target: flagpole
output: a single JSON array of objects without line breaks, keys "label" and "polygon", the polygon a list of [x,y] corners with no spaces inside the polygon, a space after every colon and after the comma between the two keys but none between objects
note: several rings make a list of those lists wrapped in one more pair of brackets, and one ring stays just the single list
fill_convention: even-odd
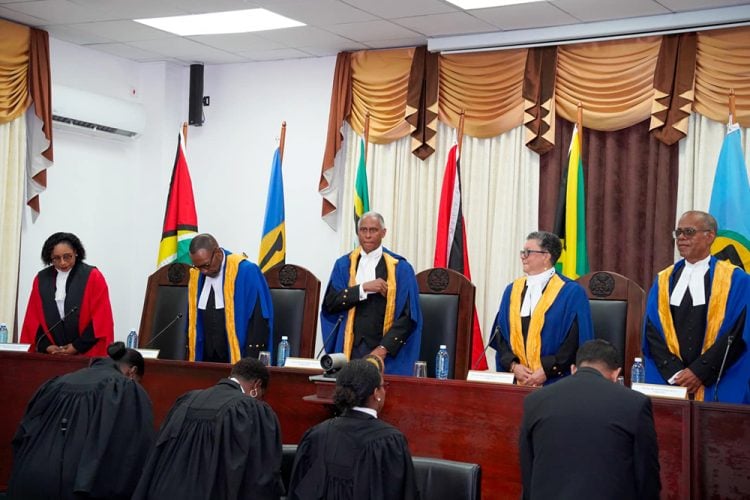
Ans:
[{"label": "flagpole", "polygon": [[369,140],[370,119],[371,115],[368,109],[365,116],[364,139],[364,160],[366,165],[367,160]]},{"label": "flagpole", "polygon": [[583,108],[582,103],[583,102],[579,101],[577,107],[577,124],[578,130],[579,146],[580,154],[582,155],[583,149],[582,145],[583,125],[582,126],[583,118]]},{"label": "flagpole", "polygon": [[185,148],[186,148],[188,131],[188,124],[187,122],[183,122],[182,129],[183,139]]},{"label": "flagpole", "polygon": [[286,121],[282,121],[279,146],[279,157],[280,163],[283,163],[283,159],[285,143],[286,127]]},{"label": "flagpole", "polygon": [[460,158],[461,156],[463,136],[464,132],[465,110],[461,110],[459,118],[459,123],[457,141],[457,157]]},{"label": "flagpole", "polygon": [[729,125],[733,124],[736,117],[736,103],[735,90],[731,87],[729,97]]}]

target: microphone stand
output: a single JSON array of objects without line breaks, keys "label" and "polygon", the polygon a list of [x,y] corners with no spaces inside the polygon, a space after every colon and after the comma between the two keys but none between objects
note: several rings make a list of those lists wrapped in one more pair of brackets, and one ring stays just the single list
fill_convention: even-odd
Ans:
[{"label": "microphone stand", "polygon": [[315,359],[319,359],[321,355],[325,348],[325,346],[339,326],[343,320],[343,315],[340,315],[333,327],[326,336],[323,341],[323,344],[316,356]]},{"label": "microphone stand", "polygon": [[729,351],[734,339],[734,335],[729,335],[727,338],[727,344],[722,361],[715,385],[714,392],[714,396],[713,401],[718,403],[718,394],[719,384],[721,380],[724,370]]},{"label": "microphone stand", "polygon": [[44,337],[51,341],[51,345],[57,345],[54,341],[54,337],[52,331],[61,324],[63,323],[65,319],[73,313],[78,310],[78,306],[74,306],[66,313],[45,332],[43,332],[43,335],[38,337],[35,343],[35,349],[38,353],[39,344],[40,340]]},{"label": "microphone stand", "polygon": [[179,311],[176,316],[163,328],[153,337],[149,340],[143,348],[149,348],[155,340],[159,338],[163,334],[179,319],[184,315]]},{"label": "microphone stand", "polygon": [[487,349],[491,346],[494,339],[497,335],[499,332],[499,326],[496,326],[492,334],[489,339],[487,344],[479,358],[476,360],[472,367],[472,370],[476,369],[482,359],[486,357],[486,353]]}]

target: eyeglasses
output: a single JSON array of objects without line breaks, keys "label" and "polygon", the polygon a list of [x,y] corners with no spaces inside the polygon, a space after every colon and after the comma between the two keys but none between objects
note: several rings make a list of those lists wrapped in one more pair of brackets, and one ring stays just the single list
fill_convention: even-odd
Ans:
[{"label": "eyeglasses", "polygon": [[687,238],[691,238],[697,234],[695,233],[702,232],[711,232],[711,229],[698,229],[691,227],[685,228],[678,228],[671,232],[674,239],[676,239],[683,235]]},{"label": "eyeglasses", "polygon": [[547,254],[550,252],[544,251],[533,250],[527,249],[522,249],[520,252],[520,256],[523,258],[528,258],[530,254],[536,253],[539,254]]},{"label": "eyeglasses", "polygon": [[75,255],[71,253],[65,253],[67,254],[60,255],[56,255],[51,257],[51,261],[54,262],[65,262],[72,261],[75,257]]},{"label": "eyeglasses", "polygon": [[202,271],[206,271],[209,270],[212,265],[213,261],[218,249],[215,249],[212,253],[210,258],[208,262],[200,265],[193,265],[192,267]]}]

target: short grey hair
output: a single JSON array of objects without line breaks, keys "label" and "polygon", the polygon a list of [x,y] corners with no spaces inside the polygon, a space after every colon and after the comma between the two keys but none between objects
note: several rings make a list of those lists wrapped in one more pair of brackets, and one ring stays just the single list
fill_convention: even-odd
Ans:
[{"label": "short grey hair", "polygon": [[716,234],[718,233],[718,224],[715,218],[710,214],[706,212],[693,210],[683,213],[680,219],[688,215],[695,215],[701,218],[706,227]]},{"label": "short grey hair", "polygon": [[385,229],[385,224],[383,216],[379,213],[374,211],[368,211],[361,216],[357,222],[357,229],[359,229],[361,224],[362,220],[369,217],[376,218],[379,222],[381,229]]},{"label": "short grey hair", "polygon": [[551,261],[553,265],[557,262],[562,252],[562,244],[560,239],[556,234],[544,231],[536,231],[529,234],[526,239],[529,240],[537,240],[541,248],[545,251],[549,253],[551,257]]}]

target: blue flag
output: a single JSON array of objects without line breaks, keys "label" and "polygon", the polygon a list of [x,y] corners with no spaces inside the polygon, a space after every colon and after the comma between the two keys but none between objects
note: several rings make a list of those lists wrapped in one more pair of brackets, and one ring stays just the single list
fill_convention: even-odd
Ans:
[{"label": "blue flag", "polygon": [[277,264],[285,263],[286,249],[284,201],[283,183],[280,152],[277,147],[274,154],[271,172],[263,231],[258,260],[258,265],[263,273]]},{"label": "blue flag", "polygon": [[724,140],[719,157],[712,190],[709,212],[715,217],[718,223],[719,231],[711,249],[713,254],[731,261],[736,264],[741,261],[746,271],[750,271],[750,185],[741,145],[741,133],[738,125],[729,125],[728,132]]}]

